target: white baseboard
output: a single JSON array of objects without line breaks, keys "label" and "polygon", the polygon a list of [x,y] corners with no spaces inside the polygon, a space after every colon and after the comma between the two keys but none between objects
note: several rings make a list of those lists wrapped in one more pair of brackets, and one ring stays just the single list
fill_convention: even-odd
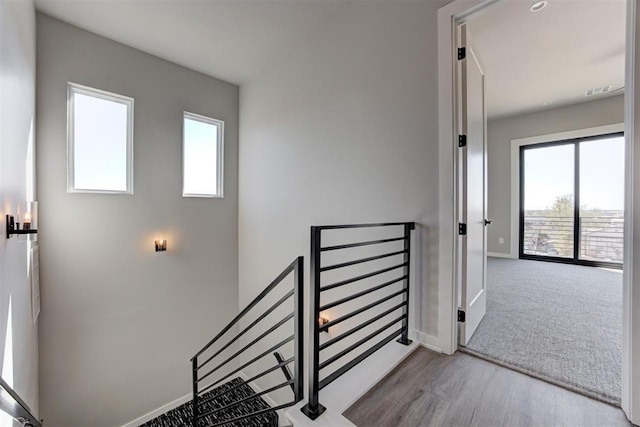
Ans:
[{"label": "white baseboard", "polygon": [[185,403],[191,400],[193,396],[190,392],[189,394],[175,400],[152,411],[134,420],[123,425],[122,427],[137,427]]},{"label": "white baseboard", "polygon": [[433,351],[440,353],[444,353],[439,344],[439,340],[437,337],[418,331],[413,331],[413,335],[417,343],[426,348]]},{"label": "white baseboard", "polygon": [[512,259],[516,259],[516,257],[515,257],[510,254],[501,253],[491,252],[487,252],[487,256],[489,257],[506,258]]}]

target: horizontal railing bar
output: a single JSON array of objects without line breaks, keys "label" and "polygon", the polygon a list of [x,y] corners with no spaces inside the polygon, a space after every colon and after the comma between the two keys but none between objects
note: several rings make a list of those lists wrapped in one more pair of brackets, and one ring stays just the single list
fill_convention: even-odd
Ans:
[{"label": "horizontal railing bar", "polygon": [[407,250],[403,250],[394,252],[381,255],[373,256],[361,259],[351,261],[333,265],[328,266],[320,268],[321,272],[350,266],[371,261],[385,258],[406,253],[409,251]]},{"label": "horizontal railing bar", "polygon": [[29,407],[26,403],[12,387],[0,377],[0,411],[5,413],[16,420],[20,420],[22,425],[36,427],[42,427],[41,421],[34,415]]},{"label": "horizontal railing bar", "polygon": [[388,329],[399,321],[401,321],[405,316],[403,315],[385,324],[385,325],[366,336],[329,358],[323,362],[319,364],[319,371],[330,365],[338,360],[361,346],[383,332]]},{"label": "horizontal railing bar", "polygon": [[525,221],[544,221],[548,222],[569,223],[573,223],[574,221],[573,217],[569,218],[555,217],[525,217]]},{"label": "horizontal railing bar", "polygon": [[525,219],[525,224],[556,224],[560,224],[564,226],[571,226],[574,224],[573,219],[572,219],[568,221],[563,220],[541,219]]},{"label": "horizontal railing bar", "polygon": [[415,226],[415,222],[393,222],[391,223],[375,223],[357,224],[337,225],[333,225],[313,226],[314,228],[324,230],[334,229],[357,228],[369,228],[380,227],[397,226],[401,226],[408,225]]},{"label": "horizontal railing bar", "polygon": [[618,237],[601,237],[593,238],[595,237],[590,237],[587,239],[585,239],[585,236],[582,236],[582,241],[587,240],[591,243],[598,243],[598,242],[606,244],[618,243],[621,244],[623,243],[623,238],[622,236]]},{"label": "horizontal railing bar", "polygon": [[209,424],[205,427],[218,427],[227,425],[233,425],[233,424],[248,418],[254,417],[268,412],[275,411],[286,408],[290,407],[297,403],[297,401],[293,401],[288,403],[273,407],[268,408],[245,415],[213,424]]},{"label": "horizontal railing bar", "polygon": [[388,343],[392,340],[397,336],[402,334],[402,329],[399,329],[379,342],[374,346],[369,349],[346,364],[339,369],[335,371],[324,379],[319,382],[319,389],[323,389],[325,387],[365,359]]},{"label": "horizontal railing bar", "polygon": [[290,313],[282,319],[260,335],[230,356],[216,367],[210,371],[207,375],[209,375],[215,372],[224,366],[232,360],[265,337],[278,328],[294,317],[294,313]]},{"label": "horizontal railing bar", "polygon": [[396,238],[391,238],[361,242],[346,244],[331,246],[320,248],[321,251],[328,251],[344,249],[359,247],[372,245],[385,243],[406,240],[406,237],[400,237]]},{"label": "horizontal railing bar", "polygon": [[254,307],[272,290],[294,270],[297,262],[297,258],[279,274],[270,284],[224,328],[198,352],[194,356],[191,360],[199,356],[229,330],[244,316]]},{"label": "horizontal railing bar", "polygon": [[213,415],[220,412],[228,409],[232,407],[237,406],[247,401],[255,399],[263,395],[287,386],[293,383],[293,379],[282,383],[265,390],[258,392],[253,395],[243,398],[230,404],[202,414],[198,414],[197,418],[201,418]]},{"label": "horizontal railing bar", "polygon": [[[588,221],[596,221],[603,220],[601,221],[618,220],[623,221],[624,219],[623,217],[613,216],[581,216],[580,219],[582,221],[590,220]],[[541,219],[548,220],[571,221],[575,220],[573,216],[569,217],[553,216],[525,216],[525,219]]]},{"label": "horizontal railing bar", "polygon": [[350,301],[373,292],[391,285],[401,281],[409,277],[406,275],[401,277],[384,283],[360,292],[352,294],[349,296],[332,302],[324,305],[319,308],[320,312],[334,307]]},{"label": "horizontal railing bar", "polygon": [[[287,366],[282,366],[281,369],[283,374],[287,380],[292,380],[293,376],[291,372]],[[280,353],[276,351],[273,354],[276,359],[278,363],[282,363],[284,359]],[[296,387],[293,383],[291,386],[292,391],[295,395],[296,391]]]},{"label": "horizontal railing bar", "polygon": [[[399,309],[406,305],[406,302],[403,302],[395,306],[378,315],[364,323],[363,323],[336,337],[332,339],[325,342],[319,346],[319,352],[330,346],[355,333],[371,324],[376,321],[388,315],[394,311]],[[405,316],[403,315],[401,318]]]},{"label": "horizontal railing bar", "polygon": [[376,306],[389,300],[408,291],[408,289],[404,288],[401,290],[393,293],[383,298],[349,313],[334,320],[328,322],[322,326],[323,329],[327,329],[353,317]]},{"label": "horizontal railing bar", "polygon": [[531,227],[525,227],[525,234],[530,233],[539,233],[545,231],[545,232],[566,233],[573,233],[573,227],[569,227],[563,228],[551,225],[538,225]]},{"label": "horizontal railing bar", "polygon": [[[266,355],[271,353],[283,345],[291,341],[295,338],[295,335],[292,335],[287,338],[283,340],[263,353],[254,358],[248,362],[247,362],[224,377],[212,384],[216,385],[228,378],[232,375],[240,371]],[[197,380],[199,382],[210,374],[206,374],[208,375],[204,376]]]},{"label": "horizontal railing bar", "polygon": [[[260,378],[270,373],[280,369],[285,366],[296,360],[293,356],[285,361],[280,362],[276,365],[248,379],[242,383],[229,389],[220,391],[220,392],[206,399],[201,401],[199,399],[199,404],[204,404],[222,395],[223,394],[228,393],[242,386],[246,383],[250,383],[255,380]],[[198,392],[201,397],[208,390],[209,386],[206,388]]]},{"label": "horizontal railing bar", "polygon": [[320,288],[321,292],[339,287],[362,280],[394,270],[400,268],[408,266],[409,264],[407,261],[402,263],[391,267],[389,267],[379,270],[352,278],[340,281]]},{"label": "horizontal railing bar", "polygon": [[198,369],[205,365],[227,348],[248,331],[272,312],[289,298],[295,294],[293,289],[286,294],[265,312],[261,315],[235,337],[206,360],[199,365]]}]

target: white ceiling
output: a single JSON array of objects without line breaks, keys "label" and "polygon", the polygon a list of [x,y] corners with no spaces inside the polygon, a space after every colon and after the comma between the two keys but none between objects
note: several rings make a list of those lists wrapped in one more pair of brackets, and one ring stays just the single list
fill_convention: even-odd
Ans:
[{"label": "white ceiling", "polygon": [[[38,10],[82,28],[212,76],[238,84],[251,80],[271,64],[305,47],[305,42],[326,30],[328,22],[352,2],[344,0],[34,0]],[[550,0],[546,8],[536,14],[528,11],[533,0],[501,0],[468,23],[473,46],[481,58],[487,75],[487,98],[488,116],[495,118],[596,99],[583,96],[587,89],[611,84],[614,91],[624,85],[625,0]]]},{"label": "white ceiling", "polygon": [[471,40],[470,44],[481,59],[486,74],[487,112],[491,119],[593,100],[598,97],[585,98],[585,90],[612,84],[612,91],[623,88],[624,81],[626,0],[548,0],[548,5],[539,12],[533,13],[528,10],[534,0],[504,0],[498,2],[479,16],[471,19],[468,23]]},{"label": "white ceiling", "polygon": [[339,12],[347,3],[339,1],[257,0],[35,0],[37,10],[79,27],[206,74],[237,84],[243,83],[262,72],[271,62],[280,60],[324,28],[326,21]]}]

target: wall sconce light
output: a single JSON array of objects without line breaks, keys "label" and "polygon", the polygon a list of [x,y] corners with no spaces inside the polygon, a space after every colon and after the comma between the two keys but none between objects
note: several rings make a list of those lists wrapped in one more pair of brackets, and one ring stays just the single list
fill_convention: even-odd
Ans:
[{"label": "wall sconce light", "polygon": [[328,326],[324,326],[327,325],[329,323],[329,319],[328,319],[324,317],[319,317],[319,327],[320,325],[319,331],[328,333],[329,331],[329,330]]},{"label": "wall sconce light", "polygon": [[166,251],[167,249],[167,241],[164,239],[160,240],[155,240],[155,251],[158,252]]},{"label": "wall sconce light", "polygon": [[6,215],[6,238],[9,239],[12,235],[17,235],[20,240],[36,240],[37,232],[37,202],[27,203],[27,209],[24,215],[24,219],[22,223],[20,221],[20,214],[16,216],[9,214]]}]

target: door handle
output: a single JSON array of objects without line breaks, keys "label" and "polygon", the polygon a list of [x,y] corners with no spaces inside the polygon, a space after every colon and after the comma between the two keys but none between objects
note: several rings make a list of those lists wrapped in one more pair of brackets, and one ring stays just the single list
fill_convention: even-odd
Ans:
[{"label": "door handle", "polygon": [[484,225],[486,226],[492,224],[493,221],[492,220],[484,219]]}]

